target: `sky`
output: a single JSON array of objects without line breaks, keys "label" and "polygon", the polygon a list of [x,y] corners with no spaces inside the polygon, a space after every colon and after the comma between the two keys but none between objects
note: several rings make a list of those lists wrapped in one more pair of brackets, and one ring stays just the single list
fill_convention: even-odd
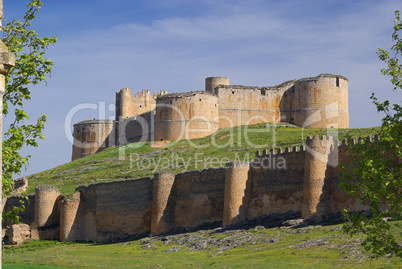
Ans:
[{"label": "sky", "polygon": [[[114,118],[115,91],[127,87],[137,92],[143,89],[150,89],[152,93],[166,90],[170,93],[204,89],[205,78],[211,76],[228,76],[232,85],[273,86],[288,80],[316,76],[322,73],[341,74],[349,79],[349,108],[351,129],[379,126],[382,115],[378,114],[369,97],[373,91],[380,99],[401,100],[400,93],[393,92],[389,79],[381,74],[380,70],[385,67],[376,54],[378,48],[390,49],[392,42],[394,11],[402,8],[402,1],[393,0],[235,0],[44,0],[40,18],[31,26],[42,36],[58,36],[58,43],[49,49],[46,56],[54,62],[54,68],[48,82],[31,88],[32,98],[23,106],[33,120],[45,113],[48,117],[44,132],[45,140],[40,142],[38,147],[24,150],[22,154],[31,154],[29,165],[20,176],[30,175],[71,161],[72,146],[71,142],[72,124],[93,118],[104,119]],[[13,18],[22,19],[28,0],[4,0],[5,23]],[[84,107],[93,107],[99,109],[81,109]]]}]

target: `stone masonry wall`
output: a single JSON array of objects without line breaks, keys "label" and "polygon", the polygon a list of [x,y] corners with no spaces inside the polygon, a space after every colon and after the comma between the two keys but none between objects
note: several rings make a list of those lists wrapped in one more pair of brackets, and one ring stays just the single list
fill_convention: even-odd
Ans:
[{"label": "stone masonry wall", "polygon": [[124,145],[129,143],[150,141],[154,141],[154,134],[155,110],[153,110],[148,112],[122,120],[117,123],[117,145]]},{"label": "stone masonry wall", "polygon": [[74,160],[85,156],[94,154],[106,148],[110,147],[115,146],[115,122],[111,120],[91,120],[87,121],[84,121],[74,124],[74,128],[73,137],[74,138],[73,147],[72,160]]},{"label": "stone masonry wall", "polygon": [[218,110],[218,99],[215,95],[208,92],[189,92],[191,93],[179,94],[171,94],[162,96],[162,98],[157,100],[157,104],[155,120],[155,140],[174,140],[198,138],[210,135],[219,129],[219,123],[217,122]]},{"label": "stone masonry wall", "polygon": [[193,171],[177,174],[174,188],[175,206],[174,227],[183,227],[187,229],[205,224],[208,224],[222,221],[223,215],[224,196],[225,176],[225,168],[213,168],[197,171]]},{"label": "stone masonry wall", "polygon": [[305,155],[304,147],[299,148],[296,147],[292,148],[287,148],[283,153],[281,149],[267,151],[265,149],[262,153],[258,152],[254,161],[251,165],[251,176],[245,194],[249,196],[247,208],[248,212],[248,218],[254,218],[272,214],[297,212],[301,213],[303,182],[304,173]]},{"label": "stone masonry wall", "polygon": [[[35,201],[35,194],[29,194],[31,195],[27,195],[27,200],[25,200],[24,196],[16,195],[15,195],[8,197],[4,206],[4,210],[8,212],[12,210],[15,205],[17,207],[20,206],[20,200],[24,201],[25,210],[22,212],[18,213],[19,219],[21,223],[24,223],[30,225],[34,224]],[[3,226],[11,225],[12,223],[6,220]]]},{"label": "stone masonry wall", "polygon": [[[111,182],[94,184],[87,187],[80,187],[82,197],[81,200],[85,209],[85,215],[91,215],[82,221],[84,226],[92,226],[95,232],[92,236],[94,241],[101,241],[119,238],[123,238],[132,235],[145,233],[150,231],[152,200],[152,178],[143,178],[141,179]],[[91,189],[91,197],[86,197],[86,193],[87,189]]]},{"label": "stone masonry wall", "polygon": [[[148,178],[94,184],[77,188],[79,195],[72,199],[65,199],[60,202],[59,192],[54,188],[38,187],[35,197],[35,222],[38,227],[44,228],[56,225],[60,218],[60,239],[65,241],[78,240],[104,241],[143,235],[151,233],[155,235],[173,230],[189,229],[205,225],[214,225],[218,224],[229,225],[245,220],[275,214],[295,213],[306,218],[315,218],[339,212],[344,208],[352,211],[369,210],[339,188],[339,163],[344,162],[351,166],[347,156],[347,141],[333,141],[330,137],[307,137],[306,146],[257,152],[254,162],[239,164],[233,163],[226,167],[187,172],[175,174],[167,172],[155,175],[154,179]],[[377,137],[371,142],[376,144]],[[60,217],[55,216],[59,211]],[[352,140],[352,145],[357,142]]]},{"label": "stone masonry wall", "polygon": [[264,88],[256,87],[234,86],[222,86],[215,89],[219,98],[219,128],[228,128],[243,125],[248,125],[266,122],[280,122],[280,116],[279,105],[283,94],[286,88]]}]

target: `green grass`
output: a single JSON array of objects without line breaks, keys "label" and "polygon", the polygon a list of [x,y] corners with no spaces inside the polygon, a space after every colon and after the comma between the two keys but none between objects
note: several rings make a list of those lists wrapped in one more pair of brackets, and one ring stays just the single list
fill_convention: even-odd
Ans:
[{"label": "green grass", "polygon": [[[68,267],[69,268],[350,268],[354,267],[363,268],[401,268],[402,264],[401,259],[390,257],[371,259],[370,254],[365,252],[357,241],[361,236],[352,238],[344,234],[338,229],[339,225],[317,227],[300,234],[294,229],[273,228],[262,230],[250,229],[243,232],[250,232],[253,236],[261,235],[271,238],[276,238],[280,241],[272,243],[265,242],[253,244],[249,243],[224,251],[214,251],[216,247],[209,245],[205,250],[189,252],[187,247],[183,246],[179,252],[164,252],[164,251],[179,245],[175,243],[166,245],[156,237],[127,242],[111,243],[107,244],[48,241],[32,241],[16,247],[5,247],[3,253],[3,263],[8,264],[37,264]],[[202,235],[204,240],[215,238],[222,240],[231,235],[239,232],[234,230],[231,234],[215,233],[211,230],[206,230],[178,236]],[[325,244],[298,249],[298,245],[306,241],[321,239]],[[144,243],[155,244],[156,248],[143,249]],[[396,224],[402,224],[402,220],[392,224],[396,233]]]},{"label": "green grass", "polygon": [[[74,192],[76,187],[80,185],[86,185],[97,182],[132,179],[151,176],[157,172],[168,170],[178,173],[190,170],[195,170],[226,165],[225,162],[240,159],[252,160],[257,150],[274,147],[288,147],[299,146],[304,143],[307,136],[320,135],[332,136],[338,140],[370,135],[374,135],[379,132],[379,127],[362,129],[304,129],[286,124],[258,124],[246,127],[242,126],[229,129],[221,129],[211,136],[190,140],[183,140],[158,148],[151,147],[152,142],[134,143],[119,147],[108,148],[103,151],[28,177],[29,181],[29,193],[34,192],[35,187],[39,185],[47,185],[56,186],[64,194],[70,194]],[[214,158],[214,162],[210,162],[210,158]]]}]

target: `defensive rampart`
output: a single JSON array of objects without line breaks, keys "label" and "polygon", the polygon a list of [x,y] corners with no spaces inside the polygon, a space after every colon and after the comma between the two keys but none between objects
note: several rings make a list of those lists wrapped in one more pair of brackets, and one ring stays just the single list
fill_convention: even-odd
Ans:
[{"label": "defensive rampart", "polygon": [[[34,200],[34,224],[39,230],[39,238],[51,238],[67,241],[77,240],[100,241],[128,238],[150,234],[154,235],[171,231],[182,231],[206,225],[229,225],[255,218],[277,214],[284,214],[316,219],[331,214],[340,212],[344,208],[353,211],[368,210],[351,196],[345,193],[339,185],[339,163],[349,164],[347,153],[347,141],[338,142],[326,137],[307,137],[305,146],[257,152],[253,162],[242,162],[228,163],[226,167],[206,169],[175,174],[168,172],[157,174],[152,178],[146,178],[95,184],[77,187],[77,192],[71,200],[61,195],[54,187],[37,187]],[[32,225],[32,209],[25,219]],[[5,207],[9,208],[16,199],[9,199]],[[375,137],[373,143],[379,140]]]}]

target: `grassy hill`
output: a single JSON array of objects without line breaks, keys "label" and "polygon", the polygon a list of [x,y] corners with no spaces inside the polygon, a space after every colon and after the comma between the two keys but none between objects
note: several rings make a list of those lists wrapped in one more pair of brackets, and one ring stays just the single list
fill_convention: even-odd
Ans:
[{"label": "grassy hill", "polygon": [[[151,176],[155,173],[168,170],[178,173],[186,171],[224,166],[225,162],[238,159],[251,161],[255,155],[256,151],[274,147],[284,149],[288,147],[299,146],[303,144],[307,136],[321,135],[333,136],[336,140],[349,139],[353,137],[364,137],[368,135],[374,135],[379,132],[379,127],[360,129],[304,129],[288,124],[259,124],[250,126],[242,126],[229,129],[220,129],[213,135],[199,139],[174,141],[169,144],[165,141],[154,142],[134,143],[119,147],[108,148],[94,155],[88,156],[40,173],[28,177],[29,181],[29,193],[34,192],[35,187],[39,185],[49,185],[57,187],[64,194],[72,194],[77,186],[99,182],[132,179]],[[69,151],[64,154],[71,154]]]}]

